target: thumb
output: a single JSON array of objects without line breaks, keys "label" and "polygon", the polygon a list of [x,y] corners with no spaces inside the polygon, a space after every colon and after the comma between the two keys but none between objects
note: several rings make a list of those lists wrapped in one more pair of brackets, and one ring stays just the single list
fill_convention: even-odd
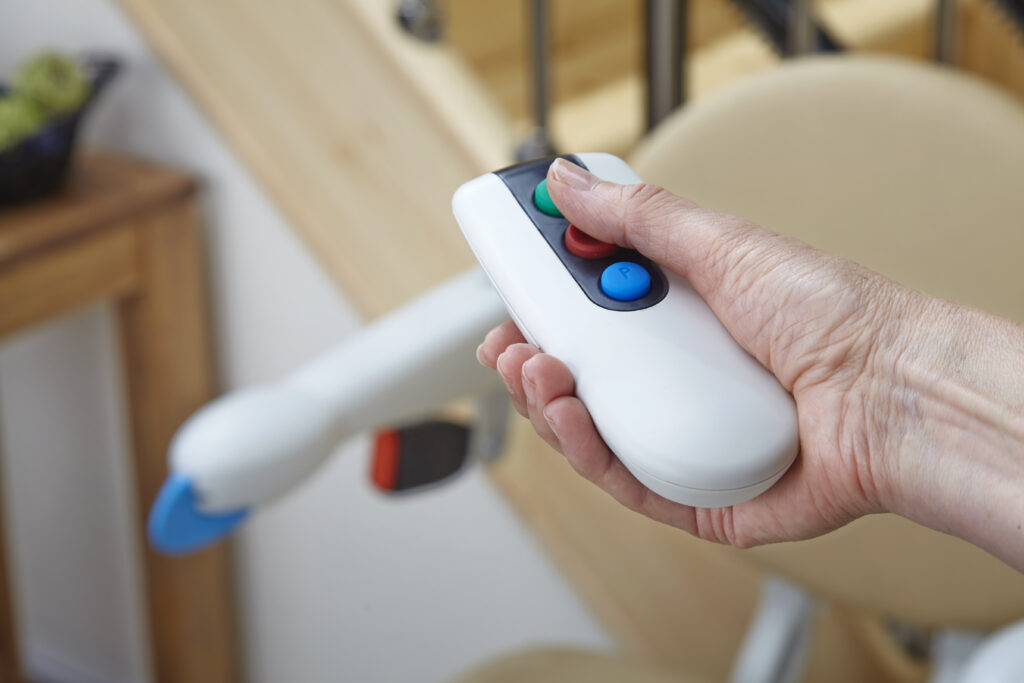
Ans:
[{"label": "thumb", "polygon": [[885,296],[879,292],[890,288],[887,280],[858,265],[819,250],[796,239],[767,230],[748,221],[700,207],[657,186],[646,184],[622,185],[604,181],[571,162],[557,159],[548,169],[548,190],[555,204],[570,222],[597,239],[633,249],[687,279],[738,343],[782,379],[788,389],[810,361],[839,358],[860,335],[848,325],[863,318],[865,310]]},{"label": "thumb", "polygon": [[603,180],[565,159],[556,159],[547,172],[548,189],[554,203],[568,220],[586,233],[600,240],[633,249],[688,279],[693,287],[714,307],[714,294],[722,292],[730,272],[729,264],[746,262],[745,256],[779,236],[741,219],[702,208],[657,186],[648,184],[621,185]]}]

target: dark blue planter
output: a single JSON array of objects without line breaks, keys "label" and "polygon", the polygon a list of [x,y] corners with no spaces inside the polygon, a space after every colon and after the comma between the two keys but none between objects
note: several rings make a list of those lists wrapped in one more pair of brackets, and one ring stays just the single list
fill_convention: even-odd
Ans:
[{"label": "dark blue planter", "polygon": [[81,61],[91,82],[90,93],[77,111],[54,118],[40,131],[0,154],[0,206],[16,204],[44,196],[57,190],[65,179],[73,156],[77,131],[81,121],[102,90],[120,69],[120,62],[113,57],[102,55],[87,55]]}]

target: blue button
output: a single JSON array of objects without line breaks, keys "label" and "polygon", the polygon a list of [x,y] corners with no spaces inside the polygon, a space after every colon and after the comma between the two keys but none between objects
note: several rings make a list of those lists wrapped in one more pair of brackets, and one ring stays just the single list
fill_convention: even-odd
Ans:
[{"label": "blue button", "polygon": [[636,263],[621,261],[608,266],[603,272],[600,279],[601,290],[610,298],[620,301],[633,301],[641,298],[648,294],[651,288],[651,277],[646,269]]}]

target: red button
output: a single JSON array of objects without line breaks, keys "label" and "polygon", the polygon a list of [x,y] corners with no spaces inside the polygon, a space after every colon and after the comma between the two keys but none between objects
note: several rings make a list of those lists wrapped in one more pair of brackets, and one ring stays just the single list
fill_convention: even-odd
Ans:
[{"label": "red button", "polygon": [[394,491],[397,485],[401,446],[399,432],[392,430],[384,430],[377,433],[372,462],[371,479],[376,486],[385,491]]},{"label": "red button", "polygon": [[578,257],[589,259],[597,259],[609,257],[618,251],[618,245],[602,242],[583,232],[574,225],[570,225],[565,234],[565,244],[569,251]]}]

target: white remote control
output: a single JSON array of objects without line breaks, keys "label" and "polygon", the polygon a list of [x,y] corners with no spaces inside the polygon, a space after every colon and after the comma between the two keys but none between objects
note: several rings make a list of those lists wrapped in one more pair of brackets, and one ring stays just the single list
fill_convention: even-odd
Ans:
[{"label": "white remote control", "polygon": [[[545,177],[552,158],[527,162],[478,177],[458,188],[453,199],[453,212],[469,244],[527,340],[564,362],[575,377],[577,395],[586,405],[602,438],[628,469],[647,487],[672,501],[700,507],[720,507],[747,501],[771,487],[794,461],[799,447],[794,400],[768,371],[738,345],[685,279],[661,268],[638,253],[594,240],[569,224],[547,194]],[[606,180],[626,184],[642,182],[623,160],[609,154],[582,154],[564,157]]]}]

